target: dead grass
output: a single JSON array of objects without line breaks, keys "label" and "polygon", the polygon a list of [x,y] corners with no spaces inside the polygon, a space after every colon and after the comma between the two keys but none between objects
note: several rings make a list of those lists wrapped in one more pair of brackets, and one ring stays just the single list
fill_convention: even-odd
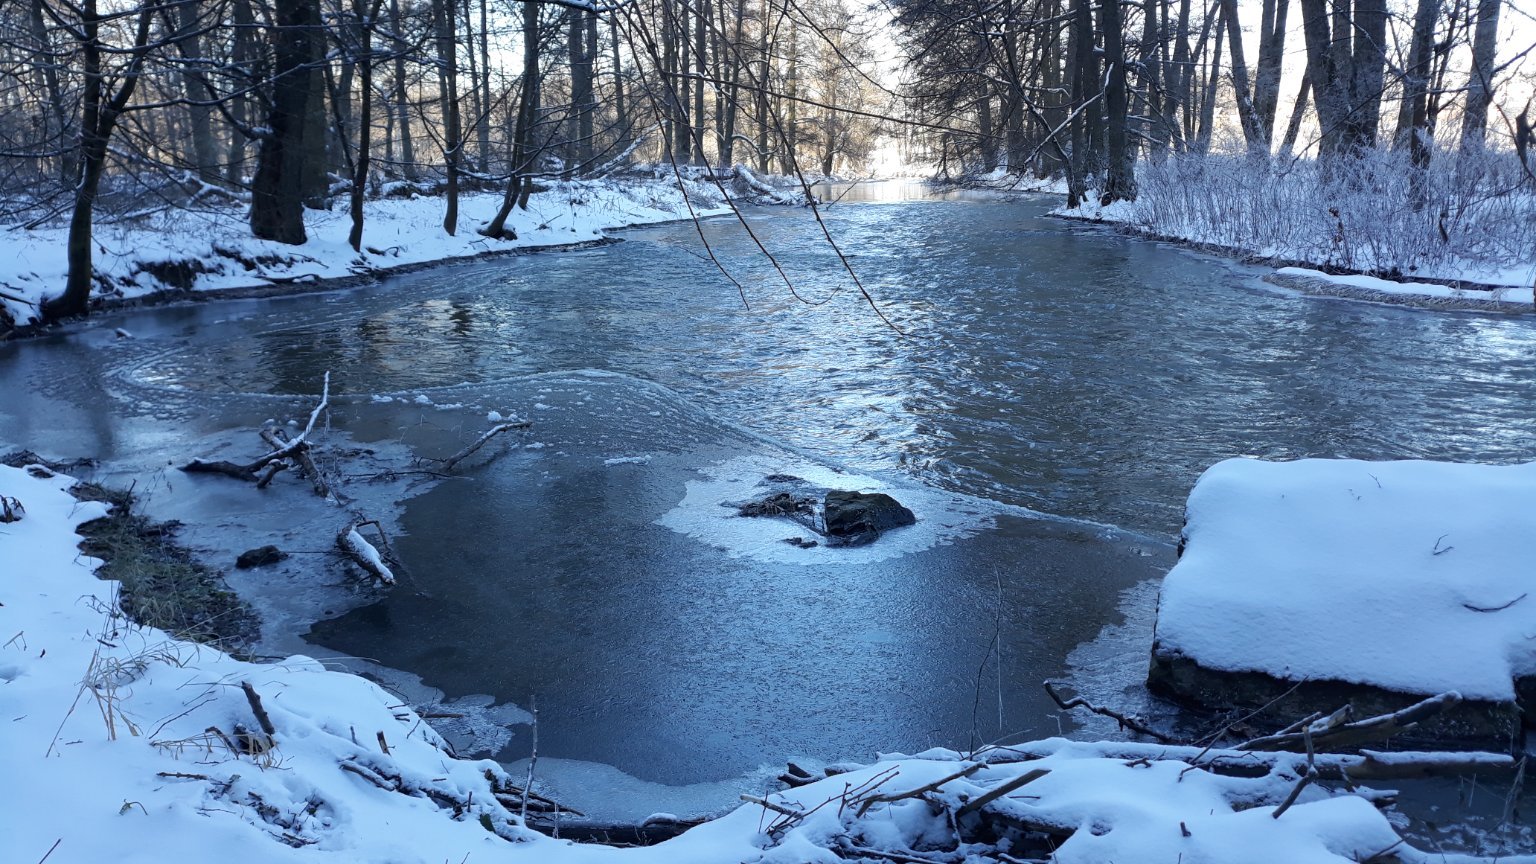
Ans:
[{"label": "dead grass", "polygon": [[81,552],[106,561],[96,575],[120,582],[119,601],[124,612],[136,623],[161,629],[179,638],[210,644],[237,653],[255,639],[258,629],[257,619],[248,606],[224,584],[221,574],[199,563],[174,540],[175,523],[155,523],[133,512],[131,493],[82,482],[70,490],[79,500],[106,501],[114,508],[108,516],[80,525]]}]

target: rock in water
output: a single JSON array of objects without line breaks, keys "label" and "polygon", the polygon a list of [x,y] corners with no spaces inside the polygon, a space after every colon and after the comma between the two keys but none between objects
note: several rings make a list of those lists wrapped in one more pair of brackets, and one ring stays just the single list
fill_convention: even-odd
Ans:
[{"label": "rock in water", "polygon": [[826,493],[824,501],[824,521],[826,533],[831,536],[850,537],[877,533],[893,528],[915,524],[916,518],[912,511],[885,493],[864,493],[853,491],[832,490]]},{"label": "rock in water", "polygon": [[274,545],[268,545],[248,550],[240,554],[235,565],[239,569],[247,569],[275,564],[289,556]]}]

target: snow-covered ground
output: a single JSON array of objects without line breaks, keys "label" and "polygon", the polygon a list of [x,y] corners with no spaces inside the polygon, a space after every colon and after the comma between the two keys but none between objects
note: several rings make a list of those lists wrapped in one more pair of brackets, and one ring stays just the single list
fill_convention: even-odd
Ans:
[{"label": "snow-covered ground", "polygon": [[[553,182],[530,198],[528,210],[515,209],[507,224],[517,239],[492,240],[475,231],[493,217],[503,197],[493,192],[461,195],[457,234],[450,236],[443,231],[444,200],[439,196],[386,197],[365,203],[364,253],[355,253],[346,240],[352,224],[344,203],[329,211],[306,211],[308,242],[297,247],[252,238],[244,212],[234,209],[162,211],[136,220],[98,225],[95,231],[96,296],[131,299],[169,290],[207,292],[268,286],[281,282],[325,280],[371,274],[395,268],[511,250],[565,245],[599,240],[607,229],[725,213],[724,200],[714,185],[687,180],[687,201],[673,178]],[[14,226],[0,229],[0,322],[7,312],[16,323],[27,323],[42,298],[62,292],[67,270],[65,224],[26,230]]]},{"label": "snow-covered ground", "polygon": [[126,620],[116,611],[113,584],[92,575],[99,562],[78,553],[76,527],[105,513],[105,504],[75,500],[70,479],[41,469],[0,467],[0,492],[21,518],[0,525],[0,701],[0,760],[7,774],[0,788],[6,860],[63,862],[399,862],[521,861],[559,864],[624,859],[639,862],[832,862],[891,851],[890,860],[1000,860],[996,848],[957,844],[952,814],[994,792],[986,811],[995,824],[1029,825],[1053,834],[1054,862],[1256,862],[1439,861],[1403,845],[1386,817],[1367,798],[1309,785],[1283,815],[1275,810],[1295,785],[1304,756],[1278,757],[1265,777],[1244,779],[1187,767],[1208,755],[1191,748],[1126,755],[1138,745],[1094,745],[1055,740],[991,752],[978,766],[947,750],[892,758],[768,797],[771,808],[751,803],[657,847],[630,849],[578,845],[532,833],[519,823],[520,801],[496,762],[455,759],[417,712],[374,684],[298,656],[275,663],[249,663]]},{"label": "snow-covered ground", "polygon": [[1501,466],[1413,461],[1300,460],[1286,463],[1234,458],[1214,465],[1199,480],[1188,499],[1185,552],[1163,584],[1156,631],[1160,650],[1182,655],[1211,670],[1260,672],[1283,679],[1340,681],[1417,694],[1457,691],[1470,700],[1511,703],[1516,678],[1536,671],[1536,463]]}]

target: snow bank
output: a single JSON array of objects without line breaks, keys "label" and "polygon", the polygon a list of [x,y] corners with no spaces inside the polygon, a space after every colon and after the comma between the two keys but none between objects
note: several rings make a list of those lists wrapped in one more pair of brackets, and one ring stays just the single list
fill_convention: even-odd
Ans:
[{"label": "snow bank", "polygon": [[[559,181],[530,197],[528,210],[515,209],[507,224],[517,235],[513,240],[491,240],[476,233],[476,228],[490,220],[502,201],[498,192],[461,195],[458,234],[449,237],[442,229],[444,200],[436,196],[385,198],[365,203],[364,253],[355,253],[346,242],[351,225],[348,210],[306,211],[308,242],[297,247],[252,238],[243,210],[167,211],[126,223],[96,226],[94,265],[100,281],[111,287],[96,294],[131,299],[169,290],[207,292],[269,286],[277,282],[345,278],[398,267],[477,256],[491,252],[557,246],[602,239],[604,229],[689,218],[689,207],[674,180]],[[16,227],[0,228],[0,246],[9,253],[0,260],[0,308],[20,324],[35,316],[38,301],[62,291],[67,271],[65,224],[26,231]],[[707,184],[686,182],[688,197],[699,216],[729,213],[718,191]]]},{"label": "snow bank", "polygon": [[[1358,274],[1330,274],[1306,268],[1287,267],[1276,270],[1274,282],[1314,292],[1369,299],[1398,299],[1430,301],[1421,305],[1444,305],[1450,307],[1463,305],[1531,309],[1536,303],[1531,285],[1515,285],[1486,290],[1471,290],[1430,283],[1414,282],[1399,282]],[[1518,278],[1511,272],[1510,279]]]},{"label": "snow bank", "polygon": [[75,864],[219,860],[225,864],[326,861],[438,864],[448,861],[584,864],[621,858],[641,864],[838,861],[830,849],[895,850],[953,847],[953,829],[944,812],[915,796],[869,801],[933,784],[932,801],[951,809],[1041,769],[1049,773],[996,799],[995,812],[1059,831],[1058,862],[1162,860],[1339,864],[1402,845],[1384,817],[1362,798],[1339,797],[1315,784],[1278,820],[1271,815],[1297,778],[1282,772],[1256,779],[1222,777],[1175,762],[1128,761],[1084,744],[1049,742],[1040,759],[982,766],[956,778],[958,753],[893,759],[768,797],[773,810],[752,803],[657,847],[628,849],[576,845],[535,834],[520,826],[499,765],[453,758],[416,712],[372,683],[296,656],[276,664],[253,664],[122,620],[113,603],[113,583],[94,578],[95,561],[77,553],[75,527],[104,513],[106,504],[76,502],[63,476],[0,466],[0,494],[23,502],[24,518],[0,526],[0,631],[13,635],[0,648],[0,760],[8,774],[0,789],[6,848],[15,860]]},{"label": "snow bank", "polygon": [[1504,466],[1408,461],[1305,460],[1281,463],[1234,458],[1214,465],[1198,481],[1188,500],[1184,554],[1163,583],[1156,632],[1157,652],[1188,657],[1204,668],[1227,671],[1254,671],[1289,680],[1332,680],[1416,694],[1458,691],[1467,699],[1507,702],[1514,698],[1514,678],[1536,673],[1536,523],[1536,463]]}]

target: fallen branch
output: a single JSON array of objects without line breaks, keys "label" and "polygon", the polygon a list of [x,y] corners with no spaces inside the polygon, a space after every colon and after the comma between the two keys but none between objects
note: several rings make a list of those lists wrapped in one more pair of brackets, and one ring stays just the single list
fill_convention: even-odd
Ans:
[{"label": "fallen branch", "polygon": [[944,785],[955,780],[968,777],[985,766],[981,763],[973,763],[958,771],[920,787],[905,792],[881,794],[870,797],[863,802],[857,812],[857,816],[862,817],[875,803],[890,803],[910,798],[917,798],[926,793],[936,791]]},{"label": "fallen branch", "polygon": [[382,538],[384,533],[376,520],[365,520],[350,522],[338,533],[336,543],[339,549],[361,568],[374,578],[386,584],[393,585],[395,581],[395,576],[384,560],[378,549],[361,535],[357,529],[366,525],[373,525]]},{"label": "fallen branch", "polygon": [[1172,743],[1174,739],[1149,727],[1139,720],[1111,709],[1094,705],[1080,696],[1066,701],[1057,693],[1051,681],[1046,681],[1042,684],[1048,694],[1061,710],[1069,710],[1080,707],[1096,714],[1114,719],[1122,730],[1128,729],[1139,734],[1145,735],[1163,743]]},{"label": "fallen branch", "polygon": [[[1132,742],[1104,742],[1092,746],[1056,739],[1016,745],[999,746],[977,752],[975,758],[988,764],[1005,764],[1038,760],[1068,750],[1085,748],[1095,757],[1127,760],[1178,761],[1220,776],[1257,778],[1281,771],[1299,777],[1308,762],[1305,752],[1214,749]],[[1508,754],[1471,752],[1405,752],[1382,753],[1363,749],[1359,754],[1316,753],[1313,761],[1320,780],[1368,780],[1373,781],[1466,776],[1508,776],[1516,770],[1517,761]]]},{"label": "fallen branch", "polygon": [[464,459],[473,454],[493,438],[500,434],[510,430],[531,428],[531,421],[512,421],[498,424],[483,434],[473,442],[446,460],[442,460],[444,472],[452,472],[455,466]]},{"label": "fallen branch", "polygon": [[[1421,701],[1392,713],[1324,728],[1308,727],[1298,732],[1263,737],[1239,745],[1236,750],[1293,750],[1306,747],[1310,741],[1312,747],[1323,749],[1342,749],[1382,740],[1411,730],[1421,723],[1457,706],[1463,701],[1459,693],[1451,691]],[[1328,721],[1340,716],[1340,712],[1336,712]]]},{"label": "fallen branch", "polygon": [[247,681],[242,681],[241,686],[262,732],[275,741],[275,728],[261,701],[259,696],[252,685]]},{"label": "fallen branch", "polygon": [[977,811],[994,801],[1050,773],[1050,769],[1034,769],[994,788],[985,794],[968,802],[955,812],[956,819]]},{"label": "fallen branch", "polygon": [[806,814],[798,810],[771,802],[764,797],[743,793],[739,796],[742,801],[759,805],[766,809],[792,819],[803,819]]}]

